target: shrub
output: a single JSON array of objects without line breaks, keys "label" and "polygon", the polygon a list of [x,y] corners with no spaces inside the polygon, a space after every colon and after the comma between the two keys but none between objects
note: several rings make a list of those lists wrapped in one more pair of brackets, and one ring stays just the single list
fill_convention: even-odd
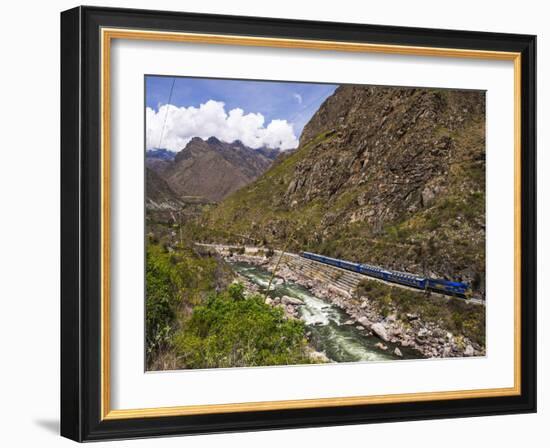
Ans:
[{"label": "shrub", "polygon": [[231,280],[232,276],[214,257],[196,255],[191,248],[178,249],[173,252],[165,252],[160,245],[148,244],[146,258],[146,351],[148,368],[158,365],[158,357],[171,351],[173,337],[180,324],[181,319],[189,310],[193,306],[203,302],[209,293],[219,287],[224,287]]},{"label": "shrub", "polygon": [[285,319],[282,310],[268,306],[259,295],[244,297],[242,284],[233,284],[223,293],[212,294],[204,305],[195,307],[191,316],[176,336],[174,344],[179,358],[185,368],[245,367],[250,366],[287,365],[309,363],[304,325],[301,321]]},{"label": "shrub", "polygon": [[171,335],[175,313],[175,307],[177,303],[177,298],[178,286],[176,281],[173,263],[169,254],[163,253],[159,246],[149,245],[146,256],[146,349],[148,364],[156,353],[168,344]]}]

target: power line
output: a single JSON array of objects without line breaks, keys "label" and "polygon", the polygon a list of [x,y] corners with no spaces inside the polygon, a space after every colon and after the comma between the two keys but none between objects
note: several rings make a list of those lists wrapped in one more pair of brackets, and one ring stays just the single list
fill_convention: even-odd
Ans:
[{"label": "power line", "polygon": [[[160,136],[158,148],[162,150],[162,142],[166,124],[168,114],[169,110],[169,107],[167,107],[163,125]],[[167,106],[170,106],[170,104],[176,79],[174,76],[171,87],[167,104]]]}]

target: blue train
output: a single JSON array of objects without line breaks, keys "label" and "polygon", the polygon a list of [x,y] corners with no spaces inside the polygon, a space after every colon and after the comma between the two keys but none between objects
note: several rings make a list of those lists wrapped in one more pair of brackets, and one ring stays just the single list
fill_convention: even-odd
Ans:
[{"label": "blue train", "polygon": [[468,284],[461,282],[455,282],[442,279],[438,279],[426,278],[411,274],[388,270],[378,267],[366,264],[361,264],[324,256],[308,252],[301,252],[300,255],[305,258],[363,274],[390,282],[425,290],[427,289],[450,295],[464,296],[469,288]]}]

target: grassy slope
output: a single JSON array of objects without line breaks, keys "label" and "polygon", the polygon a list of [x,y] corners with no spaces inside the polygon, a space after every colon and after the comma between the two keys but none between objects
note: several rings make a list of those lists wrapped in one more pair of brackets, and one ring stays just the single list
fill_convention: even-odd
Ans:
[{"label": "grassy slope", "polygon": [[[208,228],[204,235],[214,240],[219,239],[232,242],[237,242],[241,240],[243,235],[249,236],[259,243],[270,244],[282,244],[291,236],[298,241],[307,241],[308,228],[319,223],[326,211],[326,207],[320,202],[311,202],[305,207],[291,208],[282,203],[282,199],[293,177],[296,165],[311,155],[317,144],[330,139],[327,133],[322,133],[297,151],[273,166],[260,178],[248,186],[234,193],[219,205],[205,214],[205,222]],[[269,229],[275,229],[276,234],[270,234]]]}]

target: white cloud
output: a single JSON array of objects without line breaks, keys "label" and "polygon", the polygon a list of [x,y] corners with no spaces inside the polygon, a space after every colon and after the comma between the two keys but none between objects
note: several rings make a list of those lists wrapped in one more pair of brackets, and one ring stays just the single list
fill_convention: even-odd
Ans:
[{"label": "white cloud", "polygon": [[302,104],[303,100],[301,95],[297,93],[293,93],[293,97],[297,100],[299,104]]},{"label": "white cloud", "polygon": [[171,105],[162,105],[157,112],[150,108],[146,108],[146,149],[161,147],[174,151],[181,151],[193,137],[200,137],[206,139],[212,136],[226,142],[240,140],[246,145],[255,149],[264,146],[272,148],[290,149],[298,146],[298,140],[295,135],[292,125],[285,120],[272,120],[268,125],[264,126],[265,119],[261,113],[251,113],[245,114],[242,109],[236,108],[226,113],[224,102],[210,100],[196,108],[192,107],[178,107]]}]

